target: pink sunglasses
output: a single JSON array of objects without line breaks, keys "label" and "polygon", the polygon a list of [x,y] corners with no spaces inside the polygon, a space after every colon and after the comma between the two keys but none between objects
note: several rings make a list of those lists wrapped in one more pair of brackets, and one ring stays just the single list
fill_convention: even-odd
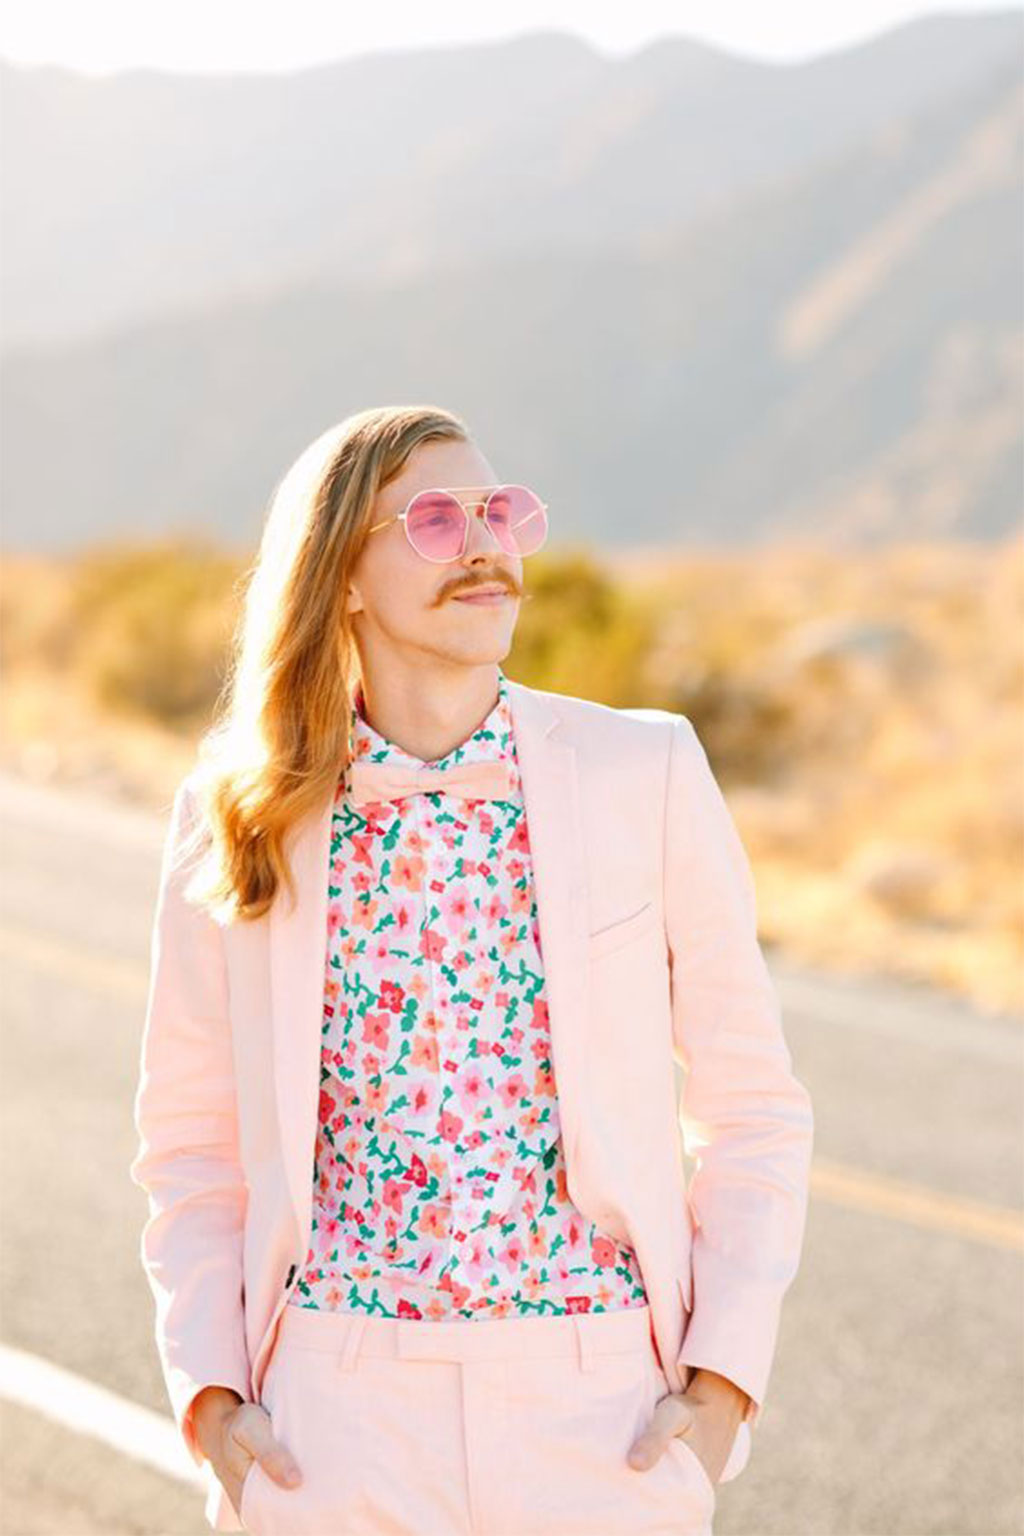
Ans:
[{"label": "pink sunglasses", "polygon": [[548,532],[547,507],[529,488],[517,485],[500,485],[490,489],[483,501],[479,497],[464,501],[454,492],[480,488],[464,487],[426,489],[413,496],[403,511],[367,530],[369,534],[396,521],[403,521],[407,538],[418,554],[432,562],[447,563],[461,558],[467,546],[471,508],[481,509],[484,521],[501,548],[509,554],[523,556],[534,553],[544,542]]}]

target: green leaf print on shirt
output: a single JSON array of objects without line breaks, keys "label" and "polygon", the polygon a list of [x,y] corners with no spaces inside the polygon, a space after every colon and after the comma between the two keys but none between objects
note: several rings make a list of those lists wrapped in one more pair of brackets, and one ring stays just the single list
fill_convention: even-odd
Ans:
[{"label": "green leaf print on shirt", "polygon": [[[499,698],[484,723],[437,765],[507,757],[512,761],[512,791],[504,802],[420,792],[356,811],[340,775],[331,830],[328,939],[321,1063],[321,1119],[315,1170],[312,1251],[300,1286],[303,1304],[394,1316],[479,1318],[513,1312],[529,1315],[636,1305],[646,1296],[632,1249],[614,1243],[572,1205],[564,1162],[528,831],[505,678],[499,668]],[[418,761],[381,736],[353,708],[353,755],[416,766]]]}]

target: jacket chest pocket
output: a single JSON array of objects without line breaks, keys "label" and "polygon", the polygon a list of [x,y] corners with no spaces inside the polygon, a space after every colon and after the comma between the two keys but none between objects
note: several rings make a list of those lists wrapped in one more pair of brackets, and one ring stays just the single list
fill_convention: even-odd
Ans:
[{"label": "jacket chest pocket", "polygon": [[658,910],[653,900],[648,900],[642,906],[628,914],[590,933],[588,937],[588,953],[591,960],[596,960],[640,938],[658,926],[660,919]]}]

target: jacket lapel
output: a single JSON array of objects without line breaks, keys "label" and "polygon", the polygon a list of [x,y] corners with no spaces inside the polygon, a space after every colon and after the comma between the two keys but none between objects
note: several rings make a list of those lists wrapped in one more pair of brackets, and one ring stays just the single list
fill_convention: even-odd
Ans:
[{"label": "jacket lapel", "polygon": [[326,954],[328,891],[328,865],[334,793],[333,788],[324,805],[295,828],[290,858],[296,891],[295,906],[289,905],[288,890],[281,890],[271,905],[269,927],[273,1060],[279,1128],[288,1185],[301,1235],[308,1233],[311,1213],[313,1172],[317,1126]]},{"label": "jacket lapel", "polygon": [[[562,735],[560,713],[545,695],[507,678],[533,867],[555,1078],[566,1161],[572,1171],[581,1114],[583,1024],[587,1004],[588,911],[585,856],[576,750]],[[271,906],[269,917],[270,979],[275,1090],[286,1175],[300,1233],[306,1236],[310,1223],[318,1110],[327,932],[327,895],[333,791],[321,808],[292,830],[290,859],[296,887],[295,904],[283,889]]]},{"label": "jacket lapel", "polygon": [[561,715],[549,697],[507,678],[532,862],[549,1017],[554,1074],[569,1182],[576,1166],[575,1150],[582,1111],[584,1021],[587,1007],[588,965],[588,908],[587,873],[576,747],[565,737]]}]

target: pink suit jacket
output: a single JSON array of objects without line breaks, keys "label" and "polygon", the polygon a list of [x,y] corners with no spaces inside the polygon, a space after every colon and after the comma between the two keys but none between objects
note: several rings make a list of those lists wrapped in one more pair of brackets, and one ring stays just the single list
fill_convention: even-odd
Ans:
[{"label": "pink suit jacket", "polygon": [[[636,1252],[647,1287],[656,1341],[672,1390],[685,1390],[691,1368],[703,1366],[736,1381],[752,1398],[721,1480],[735,1476],[746,1465],[775,1350],[782,1298],[798,1269],[805,1225],[813,1128],[811,1099],[792,1071],[776,995],[759,945],[753,879],[742,843],[689,718],[659,710],[622,710],[508,681],[533,865],[569,1191],[581,1212]],[[258,1402],[279,1316],[309,1245],[318,1096],[332,799],[289,832],[288,850],[298,895],[293,909],[284,890],[261,920],[221,925],[182,898],[189,870],[177,867],[177,850],[197,814],[191,774],[178,787],[164,850],[135,1116],[140,1147],[129,1171],[150,1201],[140,1255],[156,1304],[156,1340],[175,1419],[194,1460],[208,1471],[207,1521],[217,1530],[243,1529],[195,1441],[188,1407],[202,1386],[219,1382]],[[677,1103],[673,1058],[685,1069]],[[682,1151],[698,1159],[687,1183]]]}]

